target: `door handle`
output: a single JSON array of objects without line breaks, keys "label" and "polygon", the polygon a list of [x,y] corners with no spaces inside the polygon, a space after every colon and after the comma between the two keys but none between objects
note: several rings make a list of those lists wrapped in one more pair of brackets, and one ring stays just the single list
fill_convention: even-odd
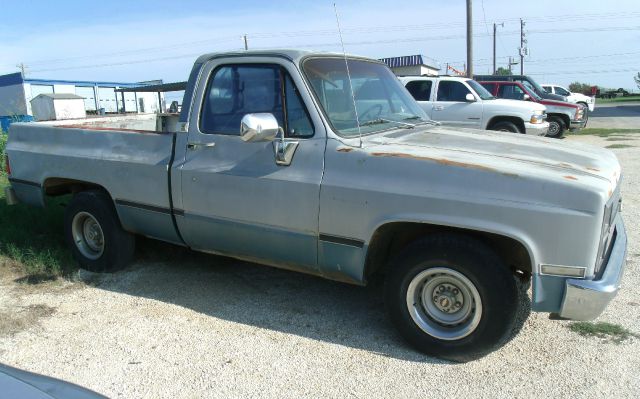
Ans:
[{"label": "door handle", "polygon": [[194,150],[198,149],[199,148],[211,148],[215,146],[215,143],[199,143],[195,142],[193,143],[188,143],[187,145],[187,149]]},{"label": "door handle", "polygon": [[444,110],[444,106],[441,106],[437,105],[439,106],[434,106],[433,109],[435,111],[439,111]]}]

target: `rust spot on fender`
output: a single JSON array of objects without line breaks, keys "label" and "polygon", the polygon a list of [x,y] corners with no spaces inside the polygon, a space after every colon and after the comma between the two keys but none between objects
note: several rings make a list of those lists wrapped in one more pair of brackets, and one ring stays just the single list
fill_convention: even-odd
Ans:
[{"label": "rust spot on fender", "polygon": [[589,167],[585,168],[590,171],[599,172],[600,172],[600,169]]},{"label": "rust spot on fender", "polygon": [[[435,162],[442,165],[454,166],[474,169],[498,173],[496,169],[481,165],[467,163],[443,159],[427,157],[423,157],[415,155],[403,153],[393,153],[379,152],[375,152],[370,154],[374,156],[407,158],[411,159],[431,161]],[[511,176],[511,174],[506,174],[507,176]]]},{"label": "rust spot on fender", "polygon": [[567,163],[563,162],[561,163],[558,164],[558,165],[563,167],[572,168],[573,166]]},{"label": "rust spot on fender", "polygon": [[565,176],[562,176],[566,179],[571,180],[579,180],[576,177],[569,175]]},{"label": "rust spot on fender", "polygon": [[341,148],[337,148],[338,153],[339,152],[342,152],[347,153],[352,151],[353,149],[349,147],[339,147]]}]

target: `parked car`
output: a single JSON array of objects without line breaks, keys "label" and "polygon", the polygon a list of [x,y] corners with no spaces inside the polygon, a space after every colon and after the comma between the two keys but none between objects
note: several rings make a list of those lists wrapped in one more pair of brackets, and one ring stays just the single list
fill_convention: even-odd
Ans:
[{"label": "parked car", "polygon": [[590,97],[585,95],[581,93],[577,93],[571,92],[565,88],[561,86],[553,84],[543,84],[542,87],[548,93],[557,94],[566,97],[569,102],[582,105],[587,108],[588,108],[589,112],[593,112],[595,108],[595,97]]},{"label": "parked car", "polygon": [[474,80],[479,82],[484,81],[503,81],[520,82],[528,87],[540,97],[546,100],[560,101],[564,102],[568,101],[566,97],[561,95],[546,92],[532,77],[525,75],[474,75]]},{"label": "parked car", "polygon": [[481,85],[485,87],[490,93],[499,98],[536,102],[547,106],[547,120],[549,123],[548,137],[558,138],[562,138],[566,129],[577,130],[586,126],[588,115],[587,109],[581,105],[564,102],[550,100],[546,100],[538,96],[536,91],[532,89],[529,85],[525,83],[505,81],[481,81]]},{"label": "parked car", "polygon": [[68,382],[43,375],[37,374],[0,364],[0,397],[6,398],[27,399],[106,399],[106,397],[90,390]]},{"label": "parked car", "polygon": [[467,78],[453,77],[432,77],[408,76],[399,79],[430,118],[447,125],[472,128],[538,135],[547,135],[549,124],[546,120],[546,107],[536,103],[497,99],[476,81]]},{"label": "parked car", "polygon": [[7,148],[10,186],[6,190],[7,202],[44,206],[46,196],[73,194],[64,212],[64,235],[72,253],[83,268],[101,273],[123,269],[134,257],[135,235],[143,235],[201,251],[220,254],[360,285],[382,278],[386,281],[384,295],[392,322],[406,340],[423,353],[460,361],[477,358],[500,347],[513,333],[518,317],[527,310],[527,282],[533,281],[531,309],[585,321],[598,317],[619,289],[625,258],[627,238],[620,210],[620,165],[612,151],[597,147],[572,145],[543,138],[436,125],[426,114],[385,64],[367,58],[289,50],[262,50],[202,55],[195,63],[189,78],[177,131],[141,131],[138,123],[129,128],[125,118],[103,118],[53,123],[15,123],[10,128]]}]

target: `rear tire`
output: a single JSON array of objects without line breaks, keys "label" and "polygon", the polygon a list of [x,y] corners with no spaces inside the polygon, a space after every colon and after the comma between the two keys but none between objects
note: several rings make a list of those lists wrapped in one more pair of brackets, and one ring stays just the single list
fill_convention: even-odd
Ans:
[{"label": "rear tire", "polygon": [[134,235],[125,231],[121,225],[111,198],[104,191],[95,190],[77,193],[65,209],[64,219],[65,237],[74,257],[82,268],[94,272],[113,272],[122,269],[128,265],[133,258],[135,243]]},{"label": "rear tire", "polygon": [[492,126],[489,130],[508,132],[515,133],[522,133],[518,127],[517,126],[517,125],[512,122],[506,121],[502,121],[494,124]]},{"label": "rear tire", "polygon": [[477,359],[504,345],[512,336],[518,314],[522,314],[519,286],[520,282],[503,262],[489,247],[470,237],[454,234],[438,234],[419,239],[408,246],[390,262],[385,287],[385,298],[391,320],[406,341],[423,353],[445,359],[462,362]]},{"label": "rear tire", "polygon": [[554,116],[548,118],[549,125],[549,129],[546,137],[556,138],[560,139],[564,136],[564,132],[566,128],[564,121],[563,122],[561,118]]}]

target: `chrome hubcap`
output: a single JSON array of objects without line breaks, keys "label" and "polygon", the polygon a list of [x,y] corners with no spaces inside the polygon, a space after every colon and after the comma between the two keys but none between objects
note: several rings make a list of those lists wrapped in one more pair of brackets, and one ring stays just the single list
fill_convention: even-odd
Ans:
[{"label": "chrome hubcap", "polygon": [[86,212],[80,212],[74,216],[72,223],[72,235],[76,246],[83,256],[93,260],[97,259],[104,253],[104,236],[100,225],[92,215]]},{"label": "chrome hubcap", "polygon": [[456,340],[466,337],[476,329],[482,316],[482,302],[478,291],[471,281],[461,273],[448,268],[431,268],[420,273],[413,278],[408,287],[406,300],[409,312],[415,323],[426,333],[436,338],[446,340]]},{"label": "chrome hubcap", "polygon": [[551,122],[549,126],[548,132],[552,134],[553,135],[557,134],[559,130],[559,125],[555,122]]}]

